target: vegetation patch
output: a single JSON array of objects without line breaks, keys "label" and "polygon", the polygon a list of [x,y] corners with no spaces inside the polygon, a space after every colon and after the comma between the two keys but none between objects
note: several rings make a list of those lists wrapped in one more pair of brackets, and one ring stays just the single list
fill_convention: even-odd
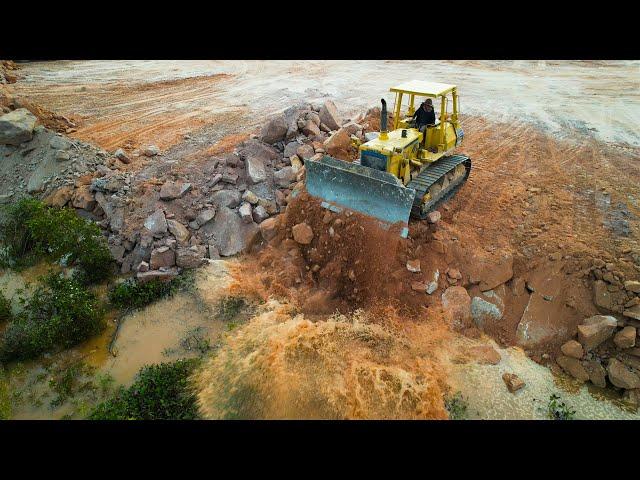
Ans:
[{"label": "vegetation patch", "polygon": [[575,415],[576,411],[567,406],[565,403],[560,401],[560,397],[553,393],[550,397],[547,408],[547,415],[549,419],[554,420],[571,420],[575,419]]},{"label": "vegetation patch", "polygon": [[237,317],[248,305],[245,299],[241,297],[232,296],[228,296],[221,299],[218,304],[218,317],[224,321],[230,321]]},{"label": "vegetation patch", "polygon": [[141,283],[132,278],[130,278],[114,286],[110,291],[108,295],[110,303],[114,306],[121,309],[135,309],[144,307],[162,298],[164,298],[180,290],[188,289],[193,280],[192,274],[186,273],[169,281],[162,281],[155,279],[145,283]]},{"label": "vegetation patch", "polygon": [[105,326],[104,311],[95,294],[89,290],[75,278],[66,278],[52,273],[44,277],[28,299],[20,298],[19,300],[23,307],[21,311],[7,326],[0,340],[0,361],[7,361],[33,358],[43,353],[73,346],[99,333]]},{"label": "vegetation patch", "polygon": [[4,322],[9,321],[13,318],[11,304],[9,300],[0,292],[0,323]]},{"label": "vegetation patch", "polygon": [[0,216],[0,265],[11,268],[21,268],[33,264],[39,257],[77,267],[74,275],[83,283],[92,284],[107,280],[113,273],[115,265],[105,239],[97,225],[78,216],[72,209],[48,207],[39,200],[24,198],[17,202],[4,207]]},{"label": "vegetation patch", "polygon": [[461,420],[466,418],[466,415],[468,406],[466,401],[460,392],[457,392],[453,395],[445,398],[445,407],[449,413],[449,418],[452,420]]},{"label": "vegetation patch", "polygon": [[130,388],[120,387],[112,398],[96,406],[88,418],[94,420],[189,420],[198,418],[196,395],[190,384],[190,376],[199,363],[198,358],[142,367],[133,384]]}]

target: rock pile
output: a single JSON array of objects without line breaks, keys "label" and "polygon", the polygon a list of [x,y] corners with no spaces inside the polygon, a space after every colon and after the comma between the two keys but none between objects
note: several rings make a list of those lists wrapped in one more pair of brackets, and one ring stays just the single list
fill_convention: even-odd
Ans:
[{"label": "rock pile", "polygon": [[566,373],[582,382],[590,381],[601,388],[611,385],[616,388],[624,390],[624,397],[632,402],[636,403],[640,392],[640,348],[636,348],[638,340],[636,327],[623,325],[625,321],[619,321],[614,316],[596,315],[585,319],[577,328],[577,339],[569,340],[561,346],[561,354],[556,358],[556,362]]}]

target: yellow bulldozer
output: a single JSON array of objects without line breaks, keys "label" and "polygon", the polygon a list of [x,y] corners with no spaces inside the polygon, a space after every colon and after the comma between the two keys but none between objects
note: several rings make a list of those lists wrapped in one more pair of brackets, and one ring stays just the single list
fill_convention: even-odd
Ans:
[{"label": "yellow bulldozer", "polygon": [[[440,204],[452,196],[467,181],[471,168],[471,160],[468,156],[452,153],[463,141],[463,132],[459,122],[459,99],[456,85],[414,80],[389,89],[395,94],[395,103],[393,111],[393,129],[388,131],[388,115],[385,99],[381,100],[381,131],[367,134],[367,141],[359,146],[359,158],[352,163],[326,156],[316,161],[310,160],[306,162],[306,189],[310,194],[323,200],[326,206],[335,205],[357,211],[376,218],[387,224],[402,222],[407,226],[410,216],[423,219]],[[434,124],[420,130],[415,127],[413,118],[417,97],[431,98],[441,108]]]}]

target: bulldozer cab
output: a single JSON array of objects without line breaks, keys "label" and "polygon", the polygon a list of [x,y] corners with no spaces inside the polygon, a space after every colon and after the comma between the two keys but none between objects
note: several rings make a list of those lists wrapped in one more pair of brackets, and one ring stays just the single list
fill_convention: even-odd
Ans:
[{"label": "bulldozer cab", "polygon": [[436,119],[435,125],[427,127],[421,142],[422,148],[434,153],[442,152],[448,149],[446,138],[446,124],[450,124],[454,129],[458,129],[459,98],[457,92],[457,87],[453,85],[427,81],[413,80],[391,88],[390,91],[395,93],[395,100],[393,112],[393,129],[415,128],[412,117],[415,112],[425,98],[432,98]]}]

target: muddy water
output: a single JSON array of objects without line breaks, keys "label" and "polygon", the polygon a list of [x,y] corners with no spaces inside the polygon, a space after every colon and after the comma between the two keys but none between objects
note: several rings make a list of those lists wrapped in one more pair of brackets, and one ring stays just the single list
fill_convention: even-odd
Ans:
[{"label": "muddy water", "polygon": [[[170,298],[159,301],[144,309],[129,314],[118,320],[121,324],[113,341],[116,330],[117,312],[111,311],[107,317],[107,327],[102,334],[72,349],[29,362],[16,362],[8,366],[5,377],[12,399],[11,419],[57,419],[65,417],[82,418],[90,411],[91,406],[106,398],[108,391],[101,392],[100,379],[110,378],[111,389],[118,385],[129,385],[143,365],[170,361],[196,356],[211,349],[227,329],[227,323],[217,318],[216,306],[221,296],[225,294],[229,281],[225,262],[219,261],[198,270],[193,290],[179,293]],[[26,270],[18,274],[6,271],[0,275],[0,286],[10,299],[28,281],[33,281],[47,270],[46,265]],[[70,368],[76,368],[81,371],[74,382],[75,394],[58,406],[55,402],[56,395],[50,384]]]}]

